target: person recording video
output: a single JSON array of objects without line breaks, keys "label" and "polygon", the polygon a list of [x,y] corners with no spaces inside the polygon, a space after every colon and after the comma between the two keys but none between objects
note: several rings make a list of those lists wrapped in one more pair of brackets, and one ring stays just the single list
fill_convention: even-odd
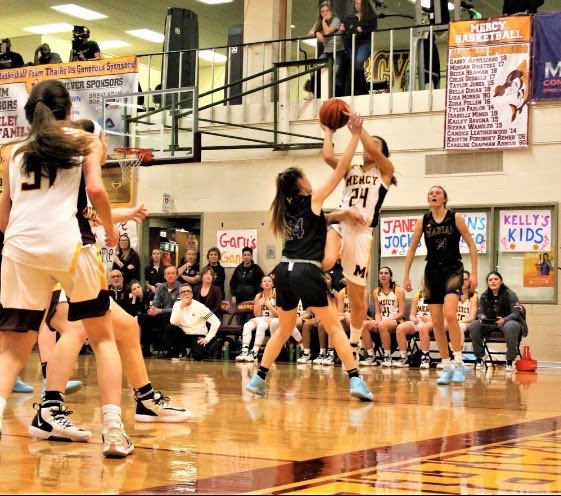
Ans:
[{"label": "person recording video", "polygon": [[97,60],[102,58],[101,55],[99,46],[96,41],[89,40],[90,36],[90,30],[84,26],[75,26],[73,33],[71,61],[80,61]]}]

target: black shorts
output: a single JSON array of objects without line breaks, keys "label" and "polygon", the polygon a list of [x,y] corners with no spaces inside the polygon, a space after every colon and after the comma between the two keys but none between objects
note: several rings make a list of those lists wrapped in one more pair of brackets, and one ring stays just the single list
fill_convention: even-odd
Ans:
[{"label": "black shorts", "polygon": [[456,294],[460,296],[463,283],[463,277],[464,267],[461,265],[453,268],[439,267],[441,266],[432,267],[426,266],[424,276],[426,294],[425,299],[425,303],[430,304],[443,304],[446,294]]},{"label": "black shorts", "polygon": [[[324,273],[321,268],[313,264],[298,262],[294,263],[282,262],[277,266],[275,273],[275,285],[277,306],[286,311],[296,309],[301,299],[304,308],[313,307],[324,307],[328,306],[328,297],[327,299],[328,288]],[[293,265],[291,271],[289,265]]]}]

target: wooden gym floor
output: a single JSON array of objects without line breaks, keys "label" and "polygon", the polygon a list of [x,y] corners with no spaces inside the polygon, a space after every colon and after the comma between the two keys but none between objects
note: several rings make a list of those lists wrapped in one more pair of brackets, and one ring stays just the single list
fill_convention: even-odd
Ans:
[{"label": "wooden gym floor", "polygon": [[22,377],[36,388],[36,393],[11,395],[6,411],[0,450],[0,492],[12,494],[194,494],[498,494],[517,493],[552,494],[561,492],[561,369],[538,369],[537,373],[506,373],[502,367],[486,372],[468,368],[465,385],[436,386],[437,371],[364,368],[360,371],[375,395],[375,403],[362,403],[348,395],[348,377],[341,367],[281,363],[272,368],[267,381],[269,394],[264,398],[254,397],[242,389],[254,372],[254,365],[229,361],[202,362],[149,359],[147,363],[153,386],[171,396],[173,403],[190,408],[194,417],[184,424],[134,424],[134,403],[130,388],[123,389],[124,422],[137,450],[125,460],[105,460],[101,453],[101,411],[93,356],[80,356],[74,376],[86,384],[80,392],[67,398],[74,423],[95,432],[90,443],[56,443],[30,439],[27,432],[41,388],[39,360],[34,353]]}]

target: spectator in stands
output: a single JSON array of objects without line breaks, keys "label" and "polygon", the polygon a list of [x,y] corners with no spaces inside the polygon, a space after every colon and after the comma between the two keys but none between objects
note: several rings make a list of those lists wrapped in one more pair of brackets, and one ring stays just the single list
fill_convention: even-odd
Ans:
[{"label": "spectator in stands", "polygon": [[110,297],[122,307],[126,308],[128,300],[128,296],[129,290],[128,286],[124,283],[123,274],[117,269],[113,269],[110,273],[110,280],[109,293]]},{"label": "spectator in stands", "polygon": [[[382,343],[383,355],[381,366],[386,367],[392,367],[391,346],[391,335],[395,333],[398,325],[404,321],[406,308],[405,291],[392,280],[393,274],[389,267],[381,267],[379,271],[379,285],[373,292],[373,298],[375,305],[375,315],[373,321],[365,321],[362,336],[363,342],[369,356],[374,355],[374,349],[370,332],[378,332]],[[402,356],[400,360],[402,363],[396,363],[397,367],[403,366],[403,361],[407,359]]]},{"label": "spectator in stands", "polygon": [[[309,32],[308,36],[316,38],[318,44],[323,44],[323,51],[318,59],[333,59],[333,69],[336,75],[336,93],[339,94],[342,90],[342,81],[338,70],[341,62],[345,54],[343,42],[341,37],[334,37],[342,32],[339,29],[341,22],[340,18],[333,12],[330,1],[323,1],[319,7],[319,14],[316,22]],[[311,88],[313,92],[315,84],[312,77]]]},{"label": "spectator in stands", "polygon": [[[235,268],[230,281],[230,287],[233,304],[240,303],[244,301],[253,300],[255,296],[259,291],[261,281],[264,277],[264,273],[260,266],[253,261],[253,249],[250,247],[244,247],[242,250],[242,260],[244,261]],[[244,325],[252,316],[243,314],[236,316],[238,325]]]},{"label": "spectator in stands", "polygon": [[158,248],[154,248],[151,253],[151,258],[150,265],[145,268],[145,275],[146,289],[154,295],[158,286],[165,282],[164,273],[165,267],[162,262],[162,251]]},{"label": "spectator in stands", "polygon": [[215,315],[220,315],[221,310],[222,294],[219,287],[214,283],[215,277],[215,273],[211,266],[206,266],[201,272],[201,282],[193,288],[193,295],[194,299],[200,302],[210,309]]},{"label": "spectator in stands", "polygon": [[79,61],[98,60],[102,58],[99,46],[95,41],[89,39],[90,37],[90,31],[85,25],[80,32],[75,33],[75,38],[76,46],[73,45],[73,52],[70,61]]},{"label": "spectator in stands", "polygon": [[113,256],[113,263],[112,270],[119,270],[123,273],[124,283],[128,285],[133,279],[138,280],[140,279],[140,259],[138,254],[131,246],[130,239],[127,234],[122,234],[119,238],[119,243]]},{"label": "spectator in stands", "polygon": [[214,272],[214,284],[219,287],[221,291],[222,299],[225,299],[225,271],[224,267],[220,264],[221,256],[220,250],[216,247],[211,247],[207,253],[207,257],[208,263],[205,267],[211,267]]},{"label": "spectator in stands", "polygon": [[487,277],[487,289],[481,294],[477,314],[477,319],[471,322],[468,327],[477,364],[481,363],[485,352],[483,342],[485,336],[494,331],[499,331],[503,333],[506,341],[506,371],[514,371],[513,363],[517,354],[517,345],[522,336],[526,336],[528,332],[527,324],[521,313],[521,307],[516,293],[506,286],[500,273],[492,270]]},{"label": "spectator in stands", "polygon": [[[181,358],[187,348],[190,348],[192,358],[197,361],[207,358],[213,342],[216,338],[216,333],[220,325],[220,320],[210,309],[193,297],[193,290],[189,284],[182,284],[179,293],[180,299],[173,306],[170,322],[165,331],[171,344],[171,348],[167,358]],[[208,322],[210,329],[206,329]]]},{"label": "spectator in stands", "polygon": [[[166,282],[158,287],[151,305],[147,311],[147,315],[143,320],[141,327],[142,334],[141,337],[141,344],[146,349],[153,347],[156,343],[154,331],[162,332],[165,327],[169,324],[172,308],[174,304],[179,298],[179,290],[181,285],[178,281],[177,266],[171,265],[165,269],[164,275]],[[163,346],[169,344],[164,342]]]},{"label": "spectator in stands", "polygon": [[191,248],[188,248],[184,256],[179,263],[178,271],[179,277],[179,281],[183,284],[189,284],[194,285],[199,283],[201,279],[199,265],[197,261],[197,251]]},{"label": "spectator in stands", "polygon": [[22,57],[19,53],[11,51],[11,42],[9,38],[2,38],[0,45],[0,69],[8,69],[19,68],[24,66],[24,62]]},{"label": "spectator in stands", "polygon": [[[395,367],[410,367],[407,357],[407,336],[413,336],[418,332],[419,340],[419,345],[422,353],[419,367],[423,369],[430,369],[430,358],[429,354],[430,348],[430,337],[433,327],[428,305],[425,301],[426,291],[424,284],[424,279],[423,277],[421,283],[422,289],[414,294],[412,298],[410,311],[409,320],[401,323],[397,326],[396,333],[396,337],[401,356],[406,358],[394,364]],[[469,287],[469,275],[468,277],[468,289]]]},{"label": "spectator in stands", "polygon": [[34,58],[34,65],[53,64],[57,64],[62,63],[62,59],[58,53],[52,52],[50,46],[46,43],[44,43],[35,49]]},{"label": "spectator in stands", "polygon": [[141,320],[142,316],[146,314],[151,304],[154,295],[148,291],[144,291],[138,280],[132,280],[130,286],[130,290],[127,296],[126,306],[123,307],[129,314]]},{"label": "spectator in stands", "polygon": [[[367,94],[369,89],[365,76],[364,67],[365,63],[370,56],[371,50],[371,33],[377,29],[377,16],[369,0],[353,0],[353,12],[354,16],[350,17],[340,26],[340,30],[350,36],[343,36],[345,45],[346,59],[348,67],[352,59],[352,35],[355,34],[354,83],[354,94],[357,95]],[[350,76],[347,82],[348,89],[350,90]]]}]

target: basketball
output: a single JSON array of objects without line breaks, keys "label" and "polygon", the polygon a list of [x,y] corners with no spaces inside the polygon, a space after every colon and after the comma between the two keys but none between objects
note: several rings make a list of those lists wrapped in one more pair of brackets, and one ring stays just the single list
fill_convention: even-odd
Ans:
[{"label": "basketball", "polygon": [[350,117],[343,112],[344,111],[349,112],[349,107],[343,100],[336,98],[332,98],[325,101],[320,108],[319,115],[319,119],[322,124],[334,131],[346,125]]}]

